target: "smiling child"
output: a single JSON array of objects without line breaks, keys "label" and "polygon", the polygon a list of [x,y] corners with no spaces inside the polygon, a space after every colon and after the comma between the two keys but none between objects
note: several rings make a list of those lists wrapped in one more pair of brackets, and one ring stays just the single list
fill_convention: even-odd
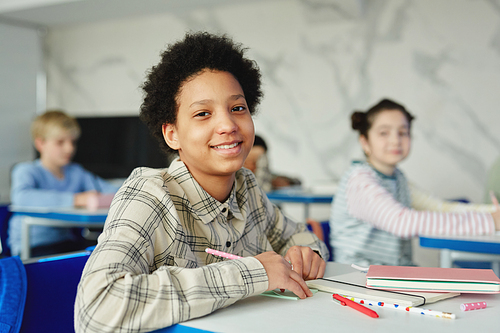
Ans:
[{"label": "smiling child", "polygon": [[453,203],[447,203],[424,194],[415,187],[410,185],[403,174],[396,166],[409,155],[411,140],[411,124],[413,117],[403,106],[385,98],[366,112],[353,112],[352,117],[352,128],[360,132],[359,141],[366,156],[366,162],[354,162],[341,179],[333,202],[330,222],[331,232],[331,241],[335,261],[366,266],[374,264],[399,265],[413,265],[412,259],[411,238],[420,234],[444,234],[451,235],[472,234],[491,234],[500,229],[500,213],[498,202],[494,205],[472,205]]},{"label": "smiling child", "polygon": [[[137,168],[114,197],[102,235],[84,270],[78,291],[75,307],[75,327],[77,332],[96,332],[119,331],[136,332],[149,331],[205,315],[247,297],[278,288],[289,289],[302,298],[313,296],[303,280],[323,277],[327,247],[301,224],[294,223],[284,216],[257,185],[254,175],[242,166],[253,144],[254,128],[252,117],[262,96],[259,70],[254,62],[245,58],[243,48],[226,37],[196,32],[171,45],[163,54],[160,63],[152,68],[144,85],[145,96],[141,111],[141,117],[166,151],[176,151],[179,156],[167,169]],[[237,260],[228,260],[205,253],[207,247],[245,257]]]}]

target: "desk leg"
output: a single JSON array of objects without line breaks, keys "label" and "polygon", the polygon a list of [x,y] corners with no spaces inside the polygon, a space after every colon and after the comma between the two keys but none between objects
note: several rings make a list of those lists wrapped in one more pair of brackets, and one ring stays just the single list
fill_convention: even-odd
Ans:
[{"label": "desk leg", "polygon": [[26,217],[26,216],[22,218],[21,243],[21,260],[25,260],[30,258],[30,226],[27,220],[31,217]]},{"label": "desk leg", "polygon": [[453,262],[450,249],[441,249],[440,256],[440,267],[445,268],[451,268],[453,263]]},{"label": "desk leg", "polygon": [[303,223],[306,223],[308,218],[310,217],[310,212],[309,203],[305,203],[307,204],[304,204],[304,219]]}]

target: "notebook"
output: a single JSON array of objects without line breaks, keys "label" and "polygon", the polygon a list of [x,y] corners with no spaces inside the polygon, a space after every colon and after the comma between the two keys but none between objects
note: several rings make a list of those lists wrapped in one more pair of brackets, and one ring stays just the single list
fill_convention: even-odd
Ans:
[{"label": "notebook", "polygon": [[500,280],[491,269],[475,269],[453,268],[427,267],[389,266],[375,265],[371,265],[368,270],[366,283],[366,287],[389,290],[412,291],[452,292],[471,293],[500,293]]},{"label": "notebook", "polygon": [[100,194],[96,197],[90,197],[88,201],[87,200],[87,204],[86,208],[91,211],[95,211],[100,208],[109,208],[114,197],[114,193],[112,194]]},{"label": "notebook", "polygon": [[362,272],[353,272],[346,274],[340,275],[313,280],[305,281],[310,288],[315,288],[324,292],[335,293],[368,300],[383,302],[405,306],[418,306],[457,296],[461,293],[453,292],[438,293],[432,292],[403,292],[382,290],[370,289],[366,287],[366,273]]},{"label": "notebook", "polygon": [[[294,300],[298,300],[301,298],[292,292],[288,290],[281,291],[280,289],[273,289],[275,290],[266,291],[260,294],[261,296],[265,296]],[[316,289],[310,289],[313,294],[317,293],[319,291]]]}]

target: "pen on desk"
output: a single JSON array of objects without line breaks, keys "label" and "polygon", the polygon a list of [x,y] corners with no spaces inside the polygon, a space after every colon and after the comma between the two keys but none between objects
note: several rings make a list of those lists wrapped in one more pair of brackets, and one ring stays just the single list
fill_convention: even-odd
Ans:
[{"label": "pen on desk", "polygon": [[379,317],[377,313],[377,312],[365,307],[364,306],[353,301],[349,299],[343,297],[337,294],[333,294],[333,300],[343,306],[348,306],[369,316],[373,318],[377,318]]},{"label": "pen on desk", "polygon": [[219,256],[228,259],[241,259],[242,257],[232,254],[216,250],[208,248],[206,248],[205,251],[206,252],[215,256]]},{"label": "pen on desk", "polygon": [[362,267],[357,265],[353,263],[352,265],[351,263],[351,267],[361,272],[366,273],[367,273],[367,272],[369,268],[367,267]]},{"label": "pen on desk", "polygon": [[402,306],[397,304],[393,304],[384,302],[367,300],[343,295],[341,295],[345,298],[354,302],[364,305],[375,306],[392,309],[414,313],[424,315],[449,319],[455,319],[456,315],[451,313],[438,311],[427,309],[415,307],[407,306]]},{"label": "pen on desk", "polygon": [[487,307],[487,303],[483,301],[483,302],[466,303],[462,303],[459,308],[463,311],[467,311],[479,309],[483,309]]}]

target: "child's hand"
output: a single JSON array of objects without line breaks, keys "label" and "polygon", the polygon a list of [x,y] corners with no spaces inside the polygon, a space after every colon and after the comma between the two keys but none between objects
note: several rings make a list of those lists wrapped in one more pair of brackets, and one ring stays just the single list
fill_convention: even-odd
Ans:
[{"label": "child's hand", "polygon": [[500,229],[500,206],[498,201],[493,191],[490,191],[490,196],[493,204],[496,208],[496,211],[491,213],[495,223],[495,228],[498,232]]},{"label": "child's hand", "polygon": [[285,259],[290,261],[293,266],[293,270],[300,274],[304,280],[310,280],[319,278],[323,277],[325,270],[326,266],[326,262],[315,252],[311,248],[302,246],[292,246],[287,252]]},{"label": "child's hand", "polygon": [[98,203],[99,197],[99,193],[96,191],[85,191],[87,192],[76,193],[74,196],[74,206],[77,207],[82,207],[90,209],[93,209],[95,204]]},{"label": "child's hand", "polygon": [[269,283],[267,291],[272,290],[277,288],[290,290],[295,294],[302,299],[313,295],[299,274],[292,270],[291,264],[278,254],[272,251],[268,251],[254,257],[262,263],[268,276]]}]

